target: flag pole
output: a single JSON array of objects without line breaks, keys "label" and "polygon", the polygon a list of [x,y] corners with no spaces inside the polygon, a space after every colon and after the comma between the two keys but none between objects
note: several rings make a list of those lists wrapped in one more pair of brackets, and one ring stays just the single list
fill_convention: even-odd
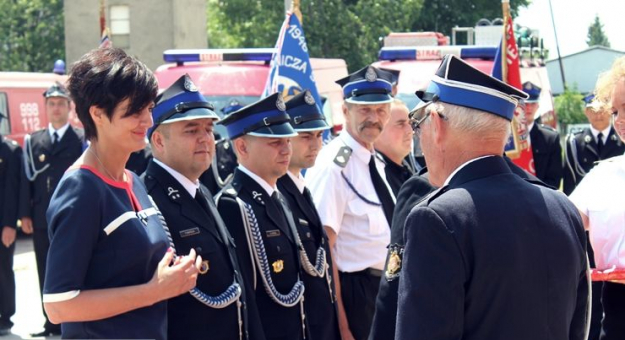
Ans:
[{"label": "flag pole", "polygon": [[503,21],[504,21],[503,29],[502,42],[501,60],[497,61],[502,64],[502,78],[506,83],[508,78],[507,76],[508,72],[507,57],[508,48],[507,43],[508,40],[506,35],[508,31],[507,28],[508,22],[508,18],[510,14],[510,9],[509,0],[502,0]]},{"label": "flag pole", "polygon": [[105,8],[105,0],[100,0],[100,24],[100,33],[101,35],[104,31],[106,27]]},{"label": "flag pole", "polygon": [[295,14],[302,25],[303,25],[302,16],[302,14],[300,8],[300,0],[292,0],[291,5],[291,12]]}]

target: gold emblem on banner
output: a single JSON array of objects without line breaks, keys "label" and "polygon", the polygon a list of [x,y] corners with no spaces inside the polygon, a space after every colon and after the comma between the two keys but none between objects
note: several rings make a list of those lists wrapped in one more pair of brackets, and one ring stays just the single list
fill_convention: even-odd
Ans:
[{"label": "gold emblem on banner", "polygon": [[199,270],[200,274],[205,274],[209,271],[210,267],[209,266],[209,261],[207,260],[206,260],[202,261],[202,262]]},{"label": "gold emblem on banner", "polygon": [[273,271],[276,273],[280,273],[284,268],[284,261],[282,260],[277,260],[272,263]]},{"label": "gold emblem on banner", "polygon": [[45,154],[40,154],[38,158],[40,162],[44,162],[46,158]]}]

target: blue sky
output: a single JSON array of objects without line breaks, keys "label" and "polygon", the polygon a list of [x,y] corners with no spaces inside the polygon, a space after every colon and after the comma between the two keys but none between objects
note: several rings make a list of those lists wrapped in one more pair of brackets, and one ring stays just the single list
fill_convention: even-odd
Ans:
[{"label": "blue sky", "polygon": [[[581,51],[587,48],[586,42],[588,27],[594,20],[596,13],[604,25],[604,29],[613,48],[625,52],[625,0],[551,0],[561,53],[564,56]],[[519,16],[515,19],[515,23],[539,30],[545,44],[550,50],[550,59],[557,57],[556,47],[553,28],[549,10],[549,0],[535,0],[526,8],[520,10]]]}]

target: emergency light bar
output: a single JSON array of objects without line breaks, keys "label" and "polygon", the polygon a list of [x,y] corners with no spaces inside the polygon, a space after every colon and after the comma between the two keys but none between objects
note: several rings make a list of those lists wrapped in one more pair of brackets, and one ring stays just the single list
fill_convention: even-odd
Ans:
[{"label": "emergency light bar", "polygon": [[163,51],[163,58],[165,62],[174,62],[180,64],[186,62],[213,61],[259,61],[268,62],[270,61],[275,50],[274,48],[244,48],[240,49],[174,49]]},{"label": "emergency light bar", "polygon": [[462,59],[471,58],[478,58],[491,60],[495,58],[497,47],[471,46],[417,46],[413,47],[384,47],[380,50],[378,58],[380,60],[440,60],[447,54],[452,54],[457,56]]}]

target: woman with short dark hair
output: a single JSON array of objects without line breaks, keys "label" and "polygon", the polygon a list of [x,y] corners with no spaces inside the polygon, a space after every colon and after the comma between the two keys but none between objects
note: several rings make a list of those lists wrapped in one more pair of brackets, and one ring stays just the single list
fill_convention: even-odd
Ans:
[{"label": "woman with short dark hair", "polygon": [[192,250],[189,256],[174,259],[174,255],[153,203],[139,178],[123,168],[130,154],[146,146],[146,134],[152,123],[151,112],[157,92],[157,83],[152,73],[143,63],[119,49],[108,48],[90,51],[73,65],[68,81],[68,87],[90,146],[65,174],[54,194],[47,212],[49,224],[50,244],[43,301],[51,322],[62,323],[63,338],[141,338],[166,339],[166,299],[179,295],[194,287],[201,259]]}]

